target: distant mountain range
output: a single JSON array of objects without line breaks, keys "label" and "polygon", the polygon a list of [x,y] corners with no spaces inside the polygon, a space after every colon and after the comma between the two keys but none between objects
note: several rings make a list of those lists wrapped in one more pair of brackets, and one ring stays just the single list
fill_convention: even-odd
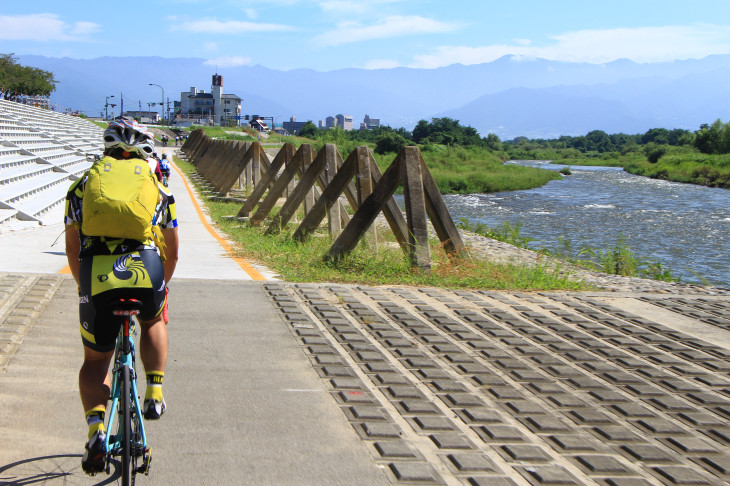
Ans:
[{"label": "distant mountain range", "polygon": [[[519,136],[534,138],[553,138],[563,135],[581,135],[596,129],[612,133],[642,133],[651,128],[681,128],[694,130],[717,119],[730,120],[730,55],[715,55],[705,59],[642,64],[623,59],[605,64],[569,63],[538,59],[528,60],[507,56],[489,63],[465,66],[458,64],[436,69],[395,68],[374,70],[348,69],[325,72],[303,69],[280,71],[258,65],[219,69],[226,93],[234,93],[243,99],[243,113],[273,116],[278,124],[294,115],[298,121],[318,121],[340,113],[353,116],[356,128],[367,114],[390,126],[412,128],[421,119],[449,117],[476,128],[483,137],[493,132],[504,141]],[[209,92],[215,67],[198,58],[108,57],[86,60],[18,55],[21,64],[52,71],[59,83],[51,98],[53,102],[97,117],[103,110],[106,96],[116,95],[110,102],[118,103],[123,92],[125,109],[147,109],[147,102],[158,102],[161,97],[160,89],[148,83],[160,84],[169,100],[180,100],[180,93],[194,86]]]}]

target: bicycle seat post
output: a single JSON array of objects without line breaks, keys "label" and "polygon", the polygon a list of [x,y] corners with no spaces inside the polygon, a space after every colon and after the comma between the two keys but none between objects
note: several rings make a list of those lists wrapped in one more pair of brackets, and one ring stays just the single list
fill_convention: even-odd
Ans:
[{"label": "bicycle seat post", "polygon": [[123,332],[124,340],[122,348],[124,354],[128,354],[130,351],[130,347],[129,338],[131,317],[137,315],[141,312],[143,305],[141,301],[134,299],[119,299],[111,305],[113,315],[123,317]]}]

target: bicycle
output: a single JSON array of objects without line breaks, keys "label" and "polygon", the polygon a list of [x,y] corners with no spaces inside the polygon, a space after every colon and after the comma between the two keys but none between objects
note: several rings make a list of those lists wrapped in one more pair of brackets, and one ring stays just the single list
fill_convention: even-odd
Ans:
[{"label": "bicycle", "polygon": [[[142,413],[137,392],[136,379],[136,362],[134,341],[133,337],[136,332],[136,320],[132,318],[141,312],[142,302],[135,299],[119,299],[111,305],[114,316],[123,316],[123,323],[116,344],[111,393],[111,406],[107,428],[108,433],[105,440],[106,460],[106,474],[110,473],[111,457],[120,457],[122,468],[122,486],[134,485],[137,472],[148,475],[151,456],[146,437]],[[110,433],[116,424],[115,434]],[[118,413],[117,424],[114,423]]]}]

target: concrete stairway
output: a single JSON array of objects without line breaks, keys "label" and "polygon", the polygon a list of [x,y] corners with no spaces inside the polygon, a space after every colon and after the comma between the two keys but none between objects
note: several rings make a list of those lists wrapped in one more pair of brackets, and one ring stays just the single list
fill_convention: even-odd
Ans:
[{"label": "concrete stairway", "polygon": [[103,151],[103,129],[83,119],[31,106],[8,101],[0,100],[0,225],[6,225],[18,220],[33,221],[43,224],[49,210],[63,203],[67,189],[73,180],[77,179],[91,164],[88,158]]}]

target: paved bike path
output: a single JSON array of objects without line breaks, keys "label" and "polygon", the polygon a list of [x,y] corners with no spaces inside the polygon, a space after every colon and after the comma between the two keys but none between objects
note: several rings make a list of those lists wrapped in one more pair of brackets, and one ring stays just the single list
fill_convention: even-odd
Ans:
[{"label": "paved bike path", "polygon": [[[153,451],[151,475],[138,484],[386,484],[383,475],[349,425],[271,306],[260,284],[254,282],[180,279],[171,284],[170,352],[164,387],[169,409],[159,422],[148,422],[149,441]],[[0,484],[27,484],[41,480],[53,484],[93,484],[109,479],[105,474],[90,479],[80,470],[80,456],[85,438],[83,413],[78,397],[77,374],[82,359],[77,327],[75,285],[71,279],[52,277],[59,288],[50,303],[37,318],[16,353],[0,373]]]},{"label": "paved bike path", "polygon": [[[236,258],[228,242],[218,234],[181,174],[173,170],[170,185],[175,195],[179,218],[180,260],[170,287],[170,351],[164,391],[170,408],[160,422],[148,424],[154,464],[145,484],[291,484],[386,483],[385,476],[354,433],[292,337],[258,281],[276,278],[272,271]],[[82,353],[78,330],[76,286],[66,269],[61,208],[55,208],[60,223],[39,227],[21,223],[0,229],[0,371],[0,484],[56,483],[61,484],[92,484],[109,480],[105,474],[91,480],[79,469],[86,429],[78,395],[77,379]]]}]

